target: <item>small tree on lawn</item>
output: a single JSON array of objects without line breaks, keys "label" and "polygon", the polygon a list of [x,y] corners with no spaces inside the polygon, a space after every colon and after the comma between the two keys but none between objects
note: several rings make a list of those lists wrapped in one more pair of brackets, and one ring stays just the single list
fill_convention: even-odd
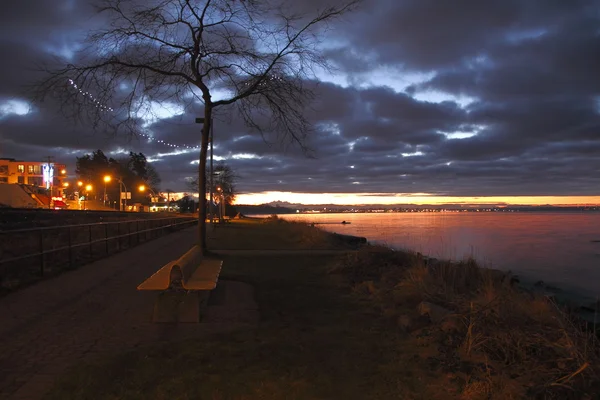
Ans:
[{"label": "small tree on lawn", "polygon": [[[103,0],[98,3],[98,11],[107,18],[106,28],[89,35],[76,65],[70,64],[57,69],[47,68],[47,78],[35,85],[38,101],[52,95],[57,98],[67,116],[90,122],[97,128],[106,127],[135,133],[145,129],[140,119],[153,109],[148,105],[172,102],[189,106],[202,102],[204,111],[199,159],[199,245],[206,252],[206,208],[203,203],[206,197],[206,161],[211,125],[216,109],[233,106],[247,126],[262,134],[274,132],[283,140],[299,144],[303,149],[310,124],[302,112],[314,96],[307,82],[315,76],[316,68],[331,69],[318,48],[327,24],[355,8],[361,0],[350,0],[343,5],[324,8],[310,17],[293,13],[284,0],[277,4],[272,0],[203,0]],[[228,95],[218,100],[212,99],[216,89]]]}]

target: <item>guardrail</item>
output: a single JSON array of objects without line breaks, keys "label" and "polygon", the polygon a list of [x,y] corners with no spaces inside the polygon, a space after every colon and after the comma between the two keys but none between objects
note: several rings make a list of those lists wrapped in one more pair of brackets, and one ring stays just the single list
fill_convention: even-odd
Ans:
[{"label": "guardrail", "polygon": [[108,222],[27,229],[0,231],[0,293],[12,290],[27,284],[77,267],[148,241],[170,232],[192,226],[197,223],[197,218],[171,217],[112,222]]},{"label": "guardrail", "polygon": [[193,213],[185,214],[178,213],[156,212],[109,211],[99,210],[70,210],[28,209],[6,208],[0,208],[0,231],[20,229],[38,229],[42,227],[52,227],[62,225],[74,225],[104,222],[111,222],[122,221],[126,219],[138,219],[163,218],[177,216],[182,216],[195,217]]}]

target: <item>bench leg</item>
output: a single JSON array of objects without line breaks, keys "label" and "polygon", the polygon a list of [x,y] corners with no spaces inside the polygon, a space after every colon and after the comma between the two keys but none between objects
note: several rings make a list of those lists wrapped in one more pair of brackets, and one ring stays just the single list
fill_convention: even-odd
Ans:
[{"label": "bench leg", "polygon": [[153,322],[158,323],[198,323],[200,319],[200,300],[196,292],[164,291],[158,295],[155,303],[153,317]]}]

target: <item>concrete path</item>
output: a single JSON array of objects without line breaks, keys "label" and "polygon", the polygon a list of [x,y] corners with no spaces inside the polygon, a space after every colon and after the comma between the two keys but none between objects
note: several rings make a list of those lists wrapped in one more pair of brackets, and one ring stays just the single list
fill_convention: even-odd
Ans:
[{"label": "concrete path", "polygon": [[156,293],[136,292],[136,286],[163,265],[181,255],[193,245],[196,237],[196,228],[189,228],[152,241],[54,278],[24,289],[0,299],[0,399],[39,399],[48,391],[56,378],[68,367],[81,361],[90,361],[100,356],[107,356],[138,347],[254,326],[258,320],[258,312],[251,286],[243,283],[220,281],[204,319],[200,324],[163,325],[150,323]]}]

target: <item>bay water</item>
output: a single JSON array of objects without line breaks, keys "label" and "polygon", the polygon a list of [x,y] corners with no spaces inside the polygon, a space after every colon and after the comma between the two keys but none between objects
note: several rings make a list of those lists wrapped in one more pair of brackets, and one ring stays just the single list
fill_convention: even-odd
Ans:
[{"label": "bay water", "polygon": [[[282,218],[316,224],[322,229],[336,233],[366,237],[370,243],[383,244],[396,249],[411,250],[436,258],[458,260],[473,256],[481,266],[512,272],[524,282],[532,283],[541,280],[547,285],[553,286],[587,300],[600,298],[600,212],[421,212],[417,213],[327,213],[278,215]],[[350,224],[341,224],[343,220]]]}]

